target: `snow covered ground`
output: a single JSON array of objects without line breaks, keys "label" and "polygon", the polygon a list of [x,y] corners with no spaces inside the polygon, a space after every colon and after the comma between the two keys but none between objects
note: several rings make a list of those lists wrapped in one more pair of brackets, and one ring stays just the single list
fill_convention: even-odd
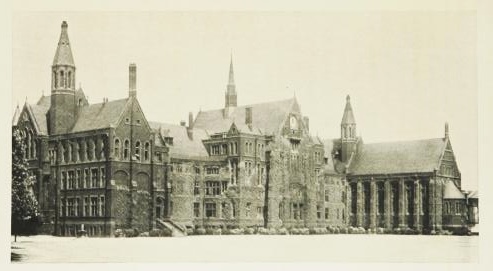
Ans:
[{"label": "snow covered ground", "polygon": [[478,262],[478,236],[423,236],[401,235],[344,235],[304,235],[282,236],[255,235],[233,236],[193,236],[177,238],[155,238],[149,237],[127,238],[81,238],[42,236],[18,237],[17,243],[11,242],[12,253],[20,256],[20,262],[92,262],[96,263],[109,262],[264,262],[290,262],[303,261],[326,262]]}]

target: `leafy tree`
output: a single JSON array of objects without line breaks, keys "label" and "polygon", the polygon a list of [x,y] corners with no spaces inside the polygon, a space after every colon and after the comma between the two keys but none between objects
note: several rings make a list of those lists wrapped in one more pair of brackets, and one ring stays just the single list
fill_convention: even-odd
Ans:
[{"label": "leafy tree", "polygon": [[12,135],[12,174],[11,209],[11,233],[15,235],[15,242],[18,235],[31,233],[38,218],[37,201],[32,189],[33,180],[28,171],[28,165],[25,156],[25,143],[19,130],[14,128]]}]

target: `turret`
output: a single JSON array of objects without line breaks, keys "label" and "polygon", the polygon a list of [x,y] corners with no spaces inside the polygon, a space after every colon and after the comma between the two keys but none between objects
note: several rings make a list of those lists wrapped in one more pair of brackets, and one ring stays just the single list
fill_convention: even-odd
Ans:
[{"label": "turret", "polygon": [[61,32],[58,44],[51,69],[52,78],[51,91],[51,104],[48,116],[48,128],[50,134],[58,134],[68,132],[73,126],[76,120],[78,108],[77,106],[78,102],[76,97],[75,82],[76,69],[73,58],[67,31],[68,26],[67,22],[63,21],[61,27]]},{"label": "turret", "polygon": [[341,123],[341,162],[347,162],[351,156],[351,153],[355,150],[357,141],[356,130],[356,124],[351,105],[350,101],[350,97],[351,96],[347,95],[346,100],[346,105],[344,111],[343,117]]}]

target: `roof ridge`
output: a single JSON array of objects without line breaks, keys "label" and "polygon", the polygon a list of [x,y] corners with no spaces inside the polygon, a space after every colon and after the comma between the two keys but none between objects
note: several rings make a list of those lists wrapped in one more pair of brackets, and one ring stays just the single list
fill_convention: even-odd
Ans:
[{"label": "roof ridge", "polygon": [[363,145],[376,145],[381,144],[398,143],[402,143],[419,142],[426,141],[439,140],[443,140],[443,138],[426,138],[424,139],[406,140],[399,140],[389,141],[377,142],[367,143],[363,143]]},{"label": "roof ridge", "polygon": [[[236,107],[236,111],[239,108],[249,107],[253,106],[269,104],[277,103],[282,102],[286,102],[291,101],[296,99],[294,98],[290,98],[288,99],[276,100],[272,101],[256,103],[252,104],[241,105]],[[217,109],[203,110],[198,112],[198,114],[202,113],[206,112],[205,113],[209,112],[216,111],[224,110],[224,108],[219,108]]]}]

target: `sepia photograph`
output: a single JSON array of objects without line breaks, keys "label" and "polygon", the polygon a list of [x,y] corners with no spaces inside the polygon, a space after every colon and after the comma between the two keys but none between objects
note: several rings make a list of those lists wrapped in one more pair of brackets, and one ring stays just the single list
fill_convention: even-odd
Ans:
[{"label": "sepia photograph", "polygon": [[253,262],[406,263],[479,263],[480,226],[479,151],[478,15],[475,10],[370,10],[54,10],[16,10],[11,12],[11,93],[9,122],[11,126],[10,237],[10,263],[156,263]]}]

